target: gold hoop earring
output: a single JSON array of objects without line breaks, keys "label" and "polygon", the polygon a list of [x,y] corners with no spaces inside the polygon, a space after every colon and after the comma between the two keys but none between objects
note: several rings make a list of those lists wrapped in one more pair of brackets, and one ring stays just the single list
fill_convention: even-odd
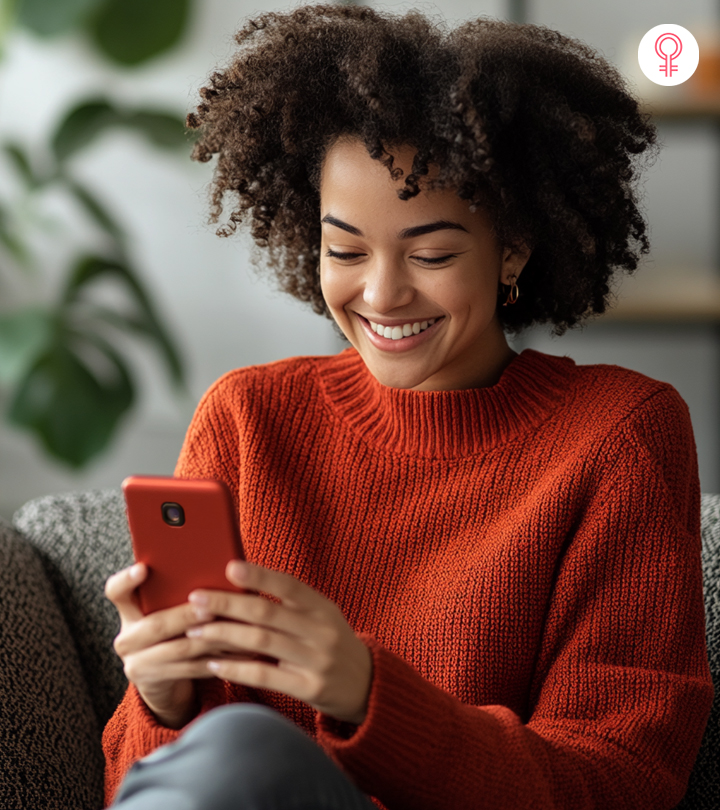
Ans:
[{"label": "gold hoop earring", "polygon": [[503,306],[507,306],[509,302],[509,304],[514,304],[517,300],[519,296],[519,288],[515,281],[517,277],[516,275],[512,275],[508,278],[511,282],[511,289],[509,294]]}]

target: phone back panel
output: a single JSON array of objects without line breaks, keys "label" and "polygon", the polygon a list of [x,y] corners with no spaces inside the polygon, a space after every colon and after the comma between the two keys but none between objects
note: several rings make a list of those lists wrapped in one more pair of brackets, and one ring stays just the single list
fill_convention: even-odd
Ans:
[{"label": "phone back panel", "polygon": [[[183,479],[157,476],[132,476],[124,480],[122,487],[125,497],[135,559],[146,564],[149,570],[148,577],[137,589],[141,609],[145,614],[186,602],[189,594],[195,587],[243,592],[241,588],[233,586],[225,576],[226,565],[232,559],[244,559],[237,521],[230,494],[224,483],[212,480]],[[184,524],[170,526],[163,517],[163,505],[167,503],[179,504],[184,512]]]}]

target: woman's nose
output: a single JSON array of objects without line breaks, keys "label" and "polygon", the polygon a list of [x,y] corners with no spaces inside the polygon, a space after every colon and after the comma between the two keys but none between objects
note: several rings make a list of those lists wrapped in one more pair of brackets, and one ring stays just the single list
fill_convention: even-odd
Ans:
[{"label": "woman's nose", "polygon": [[415,292],[410,275],[399,265],[391,261],[377,259],[367,264],[364,282],[363,301],[377,313],[384,313],[410,303],[413,299]]}]

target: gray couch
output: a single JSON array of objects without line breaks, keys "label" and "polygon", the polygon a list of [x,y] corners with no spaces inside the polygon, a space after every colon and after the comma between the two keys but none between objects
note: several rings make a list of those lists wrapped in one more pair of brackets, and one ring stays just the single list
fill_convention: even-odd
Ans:
[{"label": "gray couch", "polygon": [[[12,526],[0,519],[0,795],[1,809],[31,808],[41,810],[99,810],[103,805],[103,759],[100,744],[102,729],[125,692],[126,680],[111,643],[119,628],[116,610],[103,596],[104,581],[112,573],[132,563],[132,554],[121,492],[113,489],[43,497],[29,502],[15,514]],[[720,495],[702,495],[703,565],[708,645],[716,695],[720,692]],[[685,798],[678,807],[705,810],[720,810],[720,695],[715,703]]]}]

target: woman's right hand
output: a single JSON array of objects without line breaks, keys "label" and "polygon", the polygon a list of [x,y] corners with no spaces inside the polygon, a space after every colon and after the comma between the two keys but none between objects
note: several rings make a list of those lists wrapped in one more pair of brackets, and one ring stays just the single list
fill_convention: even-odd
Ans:
[{"label": "woman's right hand", "polygon": [[181,728],[199,712],[194,679],[214,677],[207,669],[208,656],[195,657],[192,652],[201,645],[184,635],[188,629],[212,620],[213,614],[188,602],[168,609],[156,611],[145,616],[140,609],[135,589],[146,579],[148,571],[146,564],[138,563],[109,576],[105,586],[105,595],[117,608],[121,621],[121,629],[114,641],[114,649],[123,662],[125,675],[136,687],[145,703],[163,725],[176,729]]}]

